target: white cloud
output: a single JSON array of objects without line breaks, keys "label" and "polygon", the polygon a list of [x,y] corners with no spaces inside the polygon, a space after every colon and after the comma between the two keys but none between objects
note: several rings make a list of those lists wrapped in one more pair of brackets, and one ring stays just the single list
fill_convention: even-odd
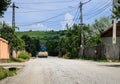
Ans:
[{"label": "white cloud", "polygon": [[46,26],[40,23],[36,24],[31,25],[31,27],[43,28],[47,27]]},{"label": "white cloud", "polygon": [[65,16],[64,21],[61,22],[62,28],[63,30],[66,29],[66,25],[67,23],[70,28],[72,26],[74,22],[73,21],[73,17],[70,13],[66,13]]},{"label": "white cloud", "polygon": [[49,31],[54,29],[52,28],[50,28],[43,24],[39,23],[38,24],[34,24],[29,26],[24,27],[20,27],[18,31],[30,31],[28,30],[37,31]]}]

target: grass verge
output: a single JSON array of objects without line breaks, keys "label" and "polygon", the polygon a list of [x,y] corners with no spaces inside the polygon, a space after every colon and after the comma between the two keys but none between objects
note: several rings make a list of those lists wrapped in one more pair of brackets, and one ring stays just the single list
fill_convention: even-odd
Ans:
[{"label": "grass verge", "polygon": [[14,76],[12,75],[16,74],[16,70],[9,70],[2,68],[0,68],[0,80],[1,80],[7,77]]},{"label": "grass verge", "polygon": [[7,61],[9,63],[16,62],[21,62],[19,63],[24,62],[25,62],[29,60],[29,59],[16,58],[13,58]]}]

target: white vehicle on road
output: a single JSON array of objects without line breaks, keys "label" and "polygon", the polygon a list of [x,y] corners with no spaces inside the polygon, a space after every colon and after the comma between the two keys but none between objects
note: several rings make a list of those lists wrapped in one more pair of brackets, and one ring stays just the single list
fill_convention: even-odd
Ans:
[{"label": "white vehicle on road", "polygon": [[46,51],[42,52],[41,50],[38,54],[38,57],[46,57],[47,59],[48,55],[48,52]]}]

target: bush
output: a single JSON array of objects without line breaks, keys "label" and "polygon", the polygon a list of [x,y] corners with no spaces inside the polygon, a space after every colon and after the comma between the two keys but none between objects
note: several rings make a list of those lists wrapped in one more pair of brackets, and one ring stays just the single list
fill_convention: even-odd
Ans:
[{"label": "bush", "polygon": [[12,61],[15,62],[24,62],[25,60],[21,58],[12,58]]},{"label": "bush", "polygon": [[5,69],[1,68],[0,69],[0,80],[8,76],[7,75],[7,74]]},{"label": "bush", "polygon": [[68,59],[69,59],[68,55],[66,53],[63,57],[63,58]]},{"label": "bush", "polygon": [[10,76],[13,76],[16,72],[16,70],[11,71],[3,68],[0,68],[0,80]]},{"label": "bush", "polygon": [[25,59],[30,59],[30,55],[26,52],[21,52],[18,56],[18,58]]},{"label": "bush", "polygon": [[74,48],[70,51],[72,52],[67,52],[67,54],[66,54],[69,59],[78,58],[78,50],[75,48]]}]

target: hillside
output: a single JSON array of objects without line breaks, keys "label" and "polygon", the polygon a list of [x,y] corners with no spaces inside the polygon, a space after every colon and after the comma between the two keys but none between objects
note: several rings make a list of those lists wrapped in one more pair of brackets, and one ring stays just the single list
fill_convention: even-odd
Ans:
[{"label": "hillside", "polygon": [[55,37],[57,38],[58,37],[63,37],[65,35],[65,31],[28,31],[24,32],[17,32],[17,35],[21,37],[24,35],[27,35],[33,38],[38,38],[39,39],[41,43],[45,43],[46,41]]}]

